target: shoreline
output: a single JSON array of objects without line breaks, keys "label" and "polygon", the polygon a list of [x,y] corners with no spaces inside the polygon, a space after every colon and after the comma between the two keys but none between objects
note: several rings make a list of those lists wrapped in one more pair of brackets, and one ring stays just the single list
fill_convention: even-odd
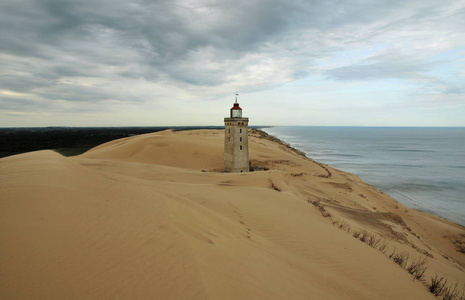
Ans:
[{"label": "shoreline", "polygon": [[[385,176],[380,176],[373,178],[366,178],[370,174],[363,174],[367,172],[358,172],[353,170],[349,170],[339,167],[336,163],[336,168],[345,172],[348,172],[357,176],[358,176],[371,185],[402,203],[414,209],[437,216],[441,218],[458,224],[465,227],[465,220],[463,215],[453,215],[449,212],[441,209],[436,205],[427,205],[428,201],[424,201],[425,199],[415,195],[410,195],[408,192],[387,187],[382,183]],[[363,164],[357,164],[357,159],[351,159],[359,169],[361,167],[367,167]],[[416,128],[421,129],[430,127],[392,127],[395,128]],[[355,128],[362,128],[366,129],[375,128],[382,128],[380,127],[360,127],[356,126]],[[303,150],[298,147],[296,148],[305,153]],[[327,164],[333,167],[333,164],[329,163]],[[464,129],[460,127],[455,127],[453,128]],[[348,158],[346,164],[350,161]],[[446,128],[445,126],[440,128]]]}]

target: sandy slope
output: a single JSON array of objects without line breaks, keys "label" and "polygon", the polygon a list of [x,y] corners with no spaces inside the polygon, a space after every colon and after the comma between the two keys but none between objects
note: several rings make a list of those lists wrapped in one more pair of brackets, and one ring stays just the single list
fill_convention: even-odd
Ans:
[{"label": "sandy slope", "polygon": [[[363,229],[383,237],[388,244],[388,250],[405,251],[413,258],[428,255],[428,276],[437,272],[453,281],[465,282],[465,255],[457,250],[465,238],[463,227],[403,206],[352,175],[313,162],[255,132],[250,137],[250,156],[253,166],[270,169],[243,174],[230,174],[215,172],[222,169],[223,132],[209,131],[162,132],[137,136],[104,144],[78,157],[66,158],[51,151],[41,151],[0,159],[0,299],[69,299],[139,298],[144,299],[434,299],[424,286],[383,254],[356,239],[332,223],[346,221],[354,232]],[[332,216],[324,218],[310,201],[320,200]]]}]

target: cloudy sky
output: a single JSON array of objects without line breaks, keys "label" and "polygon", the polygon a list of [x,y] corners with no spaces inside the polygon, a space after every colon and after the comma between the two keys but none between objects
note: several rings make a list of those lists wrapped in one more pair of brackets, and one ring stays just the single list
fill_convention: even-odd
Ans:
[{"label": "cloudy sky", "polygon": [[381,126],[465,126],[465,0],[351,1],[319,0],[163,0],[0,0],[0,127],[29,126],[145,126],[168,125],[222,125],[234,100],[235,91],[239,92],[239,102],[251,125],[318,125]]}]

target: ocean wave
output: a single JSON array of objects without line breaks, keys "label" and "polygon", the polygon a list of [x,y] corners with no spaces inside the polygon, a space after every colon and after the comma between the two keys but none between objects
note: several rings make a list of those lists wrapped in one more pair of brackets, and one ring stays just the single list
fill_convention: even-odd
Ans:
[{"label": "ocean wave", "polygon": [[461,169],[465,169],[465,166],[449,165],[450,166],[445,166],[446,168]]},{"label": "ocean wave", "polygon": [[427,150],[411,149],[386,149],[389,151],[394,152],[398,152],[415,153],[433,153],[437,151],[432,150]]}]

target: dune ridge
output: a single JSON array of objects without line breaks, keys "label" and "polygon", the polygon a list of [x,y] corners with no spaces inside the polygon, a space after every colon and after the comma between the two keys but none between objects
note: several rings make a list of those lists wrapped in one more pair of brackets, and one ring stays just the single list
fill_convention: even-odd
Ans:
[{"label": "dune ridge", "polygon": [[[366,232],[380,237],[387,243],[387,251],[408,252],[411,261],[427,256],[427,279],[437,273],[453,282],[465,283],[465,256],[460,247],[465,244],[465,229],[460,225],[408,208],[352,175],[315,162],[262,132],[249,130],[250,163],[259,171],[239,174],[222,173],[224,132],[217,130],[167,131],[135,136],[102,144],[79,156],[67,158],[51,151],[39,151],[0,159],[0,298],[5,299],[32,298],[42,299],[76,298],[239,299],[435,299],[425,286],[379,251],[353,237],[353,232]],[[331,217],[323,217],[320,209],[311,203],[318,203]],[[339,223],[351,230],[341,230]]]}]

